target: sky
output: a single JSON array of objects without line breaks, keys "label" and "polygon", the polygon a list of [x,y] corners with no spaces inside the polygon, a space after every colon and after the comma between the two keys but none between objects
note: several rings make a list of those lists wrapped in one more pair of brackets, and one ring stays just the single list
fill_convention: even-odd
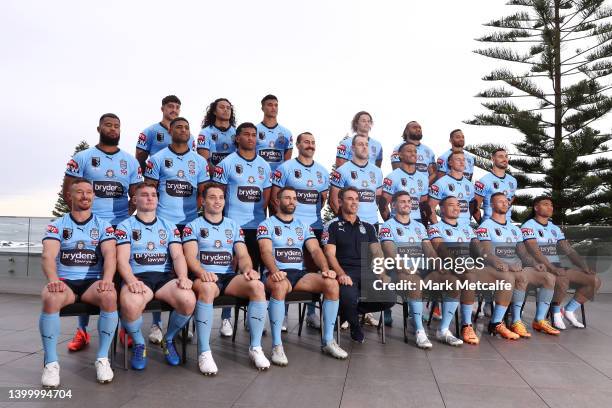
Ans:
[{"label": "sky", "polygon": [[[206,106],[217,97],[227,97],[235,107],[238,123],[246,121],[261,122],[260,99],[270,92],[279,98],[279,122],[295,134],[310,130],[318,140],[315,159],[330,168],[334,161],[337,142],[348,133],[353,114],[363,109],[371,113],[375,122],[371,135],[383,143],[383,174],[390,172],[389,153],[400,140],[405,123],[415,119],[423,125],[424,141],[438,155],[449,149],[448,134],[453,128],[463,128],[468,145],[493,141],[510,146],[520,135],[506,129],[469,126],[461,122],[484,110],[474,95],[489,85],[480,79],[501,64],[472,52],[481,46],[475,39],[488,31],[481,24],[517,10],[501,0],[419,2],[338,0],[301,2],[277,1],[108,1],[103,2],[4,0],[0,33],[2,60],[0,67],[0,120],[4,135],[4,156],[0,163],[0,215],[27,216],[47,216],[51,213],[68,159],[80,140],[97,144],[96,125],[102,112],[115,112],[122,120],[120,147],[133,154],[139,131],[161,119],[161,98],[175,93],[182,101],[182,115],[190,121],[193,134],[197,134]],[[598,127],[612,129],[612,119],[608,116]]]}]

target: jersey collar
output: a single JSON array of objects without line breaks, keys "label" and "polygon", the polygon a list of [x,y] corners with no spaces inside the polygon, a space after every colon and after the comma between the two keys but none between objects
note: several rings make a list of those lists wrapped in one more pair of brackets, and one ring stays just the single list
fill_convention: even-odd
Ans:
[{"label": "jersey collar", "polygon": [[455,224],[453,224],[449,223],[445,221],[445,220],[441,218],[441,221],[446,224],[452,227],[457,227],[459,224],[458,220]]},{"label": "jersey collar", "polygon": [[405,226],[409,226],[410,225],[412,220],[409,217],[409,221],[406,223],[404,223],[400,221],[394,216],[393,219],[398,223]]},{"label": "jersey collar", "polygon": [[462,181],[464,177],[463,174],[461,178],[457,178],[453,177],[450,173],[450,170],[446,175],[451,178],[457,181]]},{"label": "jersey collar", "polygon": [[495,177],[501,180],[504,180],[507,174],[507,172],[505,172],[503,177],[499,177],[491,171],[489,172]]},{"label": "jersey collar", "polygon": [[416,169],[416,165],[415,167],[415,171],[411,173],[405,170],[401,167],[401,164],[400,167],[397,168],[399,169],[404,173],[411,176],[416,174],[417,170]]},{"label": "jersey collar", "polygon": [[292,219],[289,221],[285,221],[281,219],[276,215],[273,216],[279,221],[285,224],[287,224],[287,225],[292,223],[294,219],[292,216]]},{"label": "jersey collar", "polygon": [[548,221],[546,224],[544,224],[540,223],[535,217],[533,218],[532,218],[535,222],[544,227],[547,227],[549,223]]},{"label": "jersey collar", "polygon": [[168,149],[174,154],[178,156],[183,156],[190,152],[190,150],[188,147],[187,151],[183,152],[184,153],[179,153],[172,149],[171,145],[168,145]]},{"label": "jersey collar", "polygon": [[79,222],[73,217],[72,213],[69,213],[69,215],[71,219],[75,224],[80,225],[85,225],[92,220],[93,216],[93,213],[91,213],[89,217],[84,221],[83,222]]},{"label": "jersey collar", "polygon": [[368,166],[369,162],[370,161],[366,161],[366,163],[362,166],[361,166],[357,164],[352,160],[351,159],[351,163],[355,166],[359,168],[366,168]]},{"label": "jersey collar", "polygon": [[232,128],[231,124],[230,126],[226,128],[222,128],[215,126],[217,125],[211,124],[210,127],[213,128],[214,128],[222,132],[225,132]]},{"label": "jersey collar", "polygon": [[261,125],[270,130],[272,130],[279,126],[279,125],[278,121],[277,123],[275,126],[271,127],[269,127],[262,122],[264,121],[260,122]]},{"label": "jersey collar", "polygon": [[349,224],[354,225],[360,224],[361,222],[360,218],[357,215],[354,223],[351,223],[345,219],[344,219],[342,215],[340,215],[339,214],[338,219]]},{"label": "jersey collar", "polygon": [[170,130],[161,122],[157,123],[164,129],[168,132]]},{"label": "jersey collar", "polygon": [[303,163],[299,160],[300,159],[296,157],[295,159],[298,163],[304,167],[308,168],[312,167],[315,163],[314,159],[313,162],[309,165],[307,165]]},{"label": "jersey collar", "polygon": [[117,148],[117,151],[110,153],[104,151],[97,146],[99,145],[96,145],[95,148],[101,152],[103,154],[108,156],[112,156],[120,152],[120,150],[121,149]]},{"label": "jersey collar", "polygon": [[506,226],[508,223],[508,221],[507,218],[505,223],[500,223],[496,221],[491,217],[489,217],[489,219],[499,225]]},{"label": "jersey collar", "polygon": [[216,226],[222,224],[224,220],[224,219],[223,215],[221,219],[218,223],[217,221],[216,223],[210,220],[204,215],[203,214],[203,219],[208,223]]},{"label": "jersey collar", "polygon": [[139,218],[138,215],[135,215],[136,220],[144,225],[150,226],[155,224],[157,222],[157,218],[156,216],[152,222],[146,222]]},{"label": "jersey collar", "polygon": [[239,150],[236,150],[235,153],[242,159],[248,162],[252,162],[256,160],[258,156],[257,151],[255,154],[253,158],[254,159],[248,159],[242,156],[239,152]]}]

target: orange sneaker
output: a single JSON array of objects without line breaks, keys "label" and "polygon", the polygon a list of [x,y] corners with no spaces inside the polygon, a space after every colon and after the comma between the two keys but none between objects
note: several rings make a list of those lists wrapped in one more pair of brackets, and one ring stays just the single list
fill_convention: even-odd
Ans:
[{"label": "orange sneaker", "polygon": [[133,344],[133,340],[130,336],[126,334],[125,329],[122,327],[121,326],[119,333],[119,338],[122,345],[124,345],[124,337],[127,335],[128,343],[128,348],[131,348]]},{"label": "orange sneaker", "polygon": [[499,334],[502,338],[510,340],[516,340],[520,338],[520,336],[507,328],[503,322],[497,323],[489,323],[488,327],[488,331],[490,335],[495,335]]},{"label": "orange sneaker", "polygon": [[440,308],[436,303],[436,305],[433,310],[433,319],[436,320],[441,320],[441,312]]},{"label": "orange sneaker", "polygon": [[90,341],[90,336],[87,332],[80,328],[78,328],[72,340],[67,345],[68,350],[73,352],[80,351],[88,345]]},{"label": "orange sneaker", "polygon": [[548,320],[544,319],[536,322],[535,319],[532,323],[532,328],[538,332],[542,332],[549,335],[559,335],[560,331],[554,328]]},{"label": "orange sneaker", "polygon": [[462,338],[465,343],[474,345],[478,345],[479,343],[479,339],[476,334],[472,326],[473,325],[466,325],[462,327]]},{"label": "orange sneaker", "polygon": [[520,320],[517,321],[511,325],[511,330],[515,333],[524,338],[529,338],[531,337],[531,333],[529,333],[526,327],[522,321]]}]

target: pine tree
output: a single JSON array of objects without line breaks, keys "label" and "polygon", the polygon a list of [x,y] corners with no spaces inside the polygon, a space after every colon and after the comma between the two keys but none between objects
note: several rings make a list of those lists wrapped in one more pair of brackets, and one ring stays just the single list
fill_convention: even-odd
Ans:
[{"label": "pine tree", "polygon": [[[602,131],[594,127],[596,122],[612,110],[610,75],[612,71],[612,8],[603,0],[510,0],[507,5],[520,7],[520,11],[483,25],[492,27],[494,31],[478,39],[482,43],[491,44],[489,48],[474,50],[477,54],[503,61],[508,67],[496,69],[482,79],[495,84],[475,96],[486,99],[482,104],[489,111],[465,122],[472,125],[497,126],[516,130],[523,136],[512,144],[517,151],[511,151],[510,165],[521,189],[534,189],[537,194],[543,192],[551,195],[555,203],[554,222],[560,224],[594,224],[611,223],[612,186],[610,172],[612,162],[606,145],[612,138],[611,131]],[[477,165],[485,169],[495,144],[485,144],[466,148],[477,156]],[[519,190],[514,204],[528,206],[536,193]]]},{"label": "pine tree", "polygon": [[[63,197],[63,184],[58,193],[58,198],[55,204],[54,208],[52,212],[53,216],[58,218],[71,211],[70,210]],[[71,157],[74,157],[75,154],[81,151],[85,150],[89,148],[89,146],[87,142],[83,140],[75,147],[75,151]]]}]

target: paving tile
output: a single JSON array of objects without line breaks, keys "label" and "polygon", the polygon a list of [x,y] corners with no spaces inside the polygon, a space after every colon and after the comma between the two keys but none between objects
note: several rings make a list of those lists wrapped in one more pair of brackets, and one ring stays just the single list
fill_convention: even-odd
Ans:
[{"label": "paving tile", "polygon": [[446,408],[464,408],[485,407],[506,408],[525,407],[534,408],[547,407],[547,405],[536,392],[530,389],[523,389],[517,390],[516,388],[500,386],[493,386],[478,384],[451,384],[443,383],[439,385]]},{"label": "paving tile", "polygon": [[512,365],[528,383],[534,387],[551,388],[558,388],[567,390],[580,389],[599,389],[608,390],[612,388],[612,380],[611,380],[585,363],[566,363],[544,362],[512,361]]}]

